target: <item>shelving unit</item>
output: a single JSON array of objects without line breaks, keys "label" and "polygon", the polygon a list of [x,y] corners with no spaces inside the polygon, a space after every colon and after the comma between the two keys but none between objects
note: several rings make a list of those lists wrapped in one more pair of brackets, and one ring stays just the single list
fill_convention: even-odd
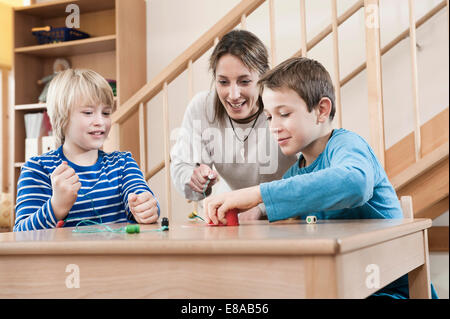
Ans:
[{"label": "shelving unit", "polygon": [[98,37],[52,44],[47,44],[23,47],[15,49],[14,53],[26,53],[30,55],[35,55],[41,57],[55,57],[63,55],[73,55],[90,54],[100,52],[115,51],[115,45],[116,35],[107,35]]},{"label": "shelving unit", "polygon": [[[14,30],[14,58],[13,71],[15,83],[14,94],[14,111],[10,119],[14,133],[12,147],[13,161],[12,168],[14,172],[12,190],[15,202],[17,182],[20,174],[20,170],[25,161],[25,134],[24,115],[28,113],[41,112],[47,109],[44,103],[38,103],[38,98],[43,88],[36,81],[53,72],[53,63],[56,58],[66,58],[70,63],[72,68],[86,68],[94,70],[107,79],[116,79],[117,90],[116,105],[118,107],[146,83],[146,8],[144,0],[57,0],[27,6],[14,8],[13,20]],[[63,27],[70,12],[65,12],[68,4],[78,4],[80,15],[80,30],[89,34],[90,38],[65,42],[39,45],[36,38],[31,34],[31,28],[44,26]],[[132,117],[124,126],[128,128],[126,138],[133,138],[138,141],[138,117]],[[107,145],[117,145],[115,141],[109,140]],[[112,135],[110,139],[125,138]],[[14,215],[11,219],[11,228],[14,222]],[[110,151],[114,149],[104,149]]]}]

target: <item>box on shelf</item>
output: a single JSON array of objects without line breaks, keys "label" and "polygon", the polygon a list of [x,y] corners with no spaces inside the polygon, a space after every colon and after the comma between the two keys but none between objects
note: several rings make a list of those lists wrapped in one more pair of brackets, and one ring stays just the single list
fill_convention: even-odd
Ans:
[{"label": "box on shelf", "polygon": [[41,139],[40,137],[38,138],[26,138],[25,141],[25,161],[29,160],[31,157],[36,156],[42,154],[41,143]]}]

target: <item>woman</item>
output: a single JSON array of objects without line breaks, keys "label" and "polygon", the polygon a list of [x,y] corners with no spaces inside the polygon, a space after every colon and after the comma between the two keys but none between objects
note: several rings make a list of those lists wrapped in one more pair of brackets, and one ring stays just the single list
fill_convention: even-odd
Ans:
[{"label": "woman", "polygon": [[[261,75],[269,69],[267,48],[253,33],[242,30],[233,30],[225,35],[216,46],[210,58],[210,69],[213,74],[215,90],[211,92],[202,92],[196,95],[188,105],[176,143],[171,152],[171,168],[172,180],[177,190],[190,200],[201,200],[210,194],[212,186],[216,183],[220,175],[232,190],[248,187],[281,178],[288,168],[296,162],[296,156],[287,157],[281,153],[276,142],[270,134],[263,111],[263,106],[257,83]],[[266,214],[262,204],[250,210],[240,214],[240,219],[259,219]]]}]

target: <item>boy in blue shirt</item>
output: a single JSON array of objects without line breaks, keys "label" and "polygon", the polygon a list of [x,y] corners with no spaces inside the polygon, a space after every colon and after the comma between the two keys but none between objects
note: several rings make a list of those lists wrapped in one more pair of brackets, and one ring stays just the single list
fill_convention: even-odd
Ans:
[{"label": "boy in blue shirt", "polygon": [[114,99],[112,89],[104,78],[92,70],[69,69],[60,73],[52,80],[48,90],[47,107],[56,141],[60,148],[28,160],[22,168],[17,187],[16,216],[14,231],[21,231],[60,227],[74,227],[80,222],[90,221],[107,224],[124,222],[155,223],[159,216],[159,205],[137,164],[129,152],[118,152],[106,153],[101,150],[111,128],[111,115]]},{"label": "boy in blue shirt", "polygon": [[[304,218],[308,215],[315,215],[319,219],[365,219],[402,218],[403,216],[397,196],[382,166],[366,141],[355,133],[342,129],[332,129],[332,120],[335,113],[334,90],[330,76],[326,70],[319,62],[305,58],[290,58],[267,73],[259,80],[266,117],[283,153],[287,155],[301,153],[297,162],[284,174],[283,179],[207,198],[204,203],[206,222],[226,223],[225,212],[234,208],[246,210],[262,202],[265,203],[268,221],[273,221],[296,217]],[[407,274],[376,293],[375,295],[397,298],[409,298]]]}]

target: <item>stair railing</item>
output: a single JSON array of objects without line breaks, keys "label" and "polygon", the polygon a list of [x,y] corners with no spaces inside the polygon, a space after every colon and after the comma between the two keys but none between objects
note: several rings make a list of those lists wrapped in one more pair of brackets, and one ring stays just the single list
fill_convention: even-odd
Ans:
[{"label": "stair railing", "polygon": [[[421,155],[418,85],[415,30],[438,12],[448,6],[448,0],[443,1],[416,22],[414,16],[414,0],[409,0],[409,9],[410,23],[409,30],[406,30],[384,47],[380,48],[379,19],[379,0],[359,0],[341,15],[337,17],[337,5],[336,0],[330,0],[332,10],[331,23],[308,42],[306,35],[306,23],[305,0],[300,0],[300,23],[301,27],[300,50],[293,56],[306,56],[311,49],[331,33],[333,38],[334,84],[336,88],[336,96],[337,110],[336,115],[338,126],[342,128],[342,113],[340,97],[341,88],[363,70],[367,68],[368,86],[368,100],[371,138],[370,143],[384,167],[385,156],[382,83],[381,74],[381,56],[406,37],[410,36],[411,67],[413,71],[413,84],[415,124],[414,132],[416,161],[420,161]],[[150,179],[165,167],[166,201],[167,215],[171,220],[171,198],[169,120],[168,103],[168,85],[182,73],[187,70],[189,98],[193,97],[193,63],[218,42],[219,38],[240,24],[241,28],[246,29],[246,18],[266,1],[264,0],[243,0],[237,5],[155,77],[138,91],[117,109],[112,116],[112,123],[120,127],[134,112],[139,111],[139,121],[140,165],[146,179]],[[338,46],[338,27],[361,9],[364,9],[365,18],[366,48],[367,61],[342,79],[340,78]],[[164,146],[164,160],[147,171],[146,143],[147,133],[145,104],[162,91],[163,96]],[[272,66],[277,64],[275,29],[274,0],[269,0],[270,52]],[[120,141],[115,146],[120,149]]]}]

